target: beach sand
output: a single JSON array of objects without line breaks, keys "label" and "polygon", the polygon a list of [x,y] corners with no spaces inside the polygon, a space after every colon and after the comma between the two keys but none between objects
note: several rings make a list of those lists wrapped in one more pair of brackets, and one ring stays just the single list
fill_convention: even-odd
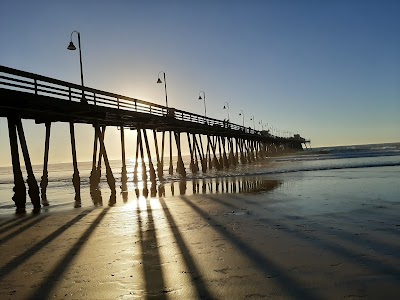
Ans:
[{"label": "beach sand", "polygon": [[[398,299],[400,292],[400,226],[398,201],[376,205],[368,201],[354,209],[329,210],[307,214],[298,213],[295,198],[282,202],[277,193],[247,189],[244,193],[194,193],[174,196],[137,198],[131,190],[127,204],[119,203],[114,207],[103,206],[44,211],[38,215],[28,213],[24,216],[0,215],[1,260],[0,269],[0,299],[231,299]],[[337,199],[344,206],[352,201],[345,198]]]}]

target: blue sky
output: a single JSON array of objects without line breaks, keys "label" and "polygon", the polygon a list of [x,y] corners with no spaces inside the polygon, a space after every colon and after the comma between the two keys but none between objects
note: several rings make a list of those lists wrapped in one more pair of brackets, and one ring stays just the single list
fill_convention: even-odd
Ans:
[{"label": "blue sky", "polygon": [[[164,104],[164,89],[156,83],[158,71],[165,71],[167,75],[169,105],[180,109],[203,114],[203,103],[197,100],[200,89],[206,92],[208,116],[223,119],[227,117],[224,102],[229,102],[231,122],[241,124],[240,110],[244,111],[246,126],[252,126],[250,119],[253,114],[257,125],[261,121],[282,130],[297,132],[311,140],[314,147],[321,146],[392,142],[400,142],[400,6],[399,1],[222,1],[1,1],[0,20],[0,64],[7,66],[80,84],[78,53],[66,50],[71,33],[74,29],[81,33],[85,85],[157,103]],[[64,144],[68,135],[67,126],[59,123],[54,129],[50,161],[70,161],[70,150]],[[28,142],[33,162],[40,163],[43,155],[44,126],[26,122]],[[0,149],[0,165],[10,165],[6,120],[0,119],[0,143],[5,146]],[[80,126],[77,139],[92,139],[91,127]],[[78,145],[78,153],[81,160],[91,160],[91,150]],[[118,140],[118,132],[110,130],[110,139]],[[119,150],[110,150],[112,157],[118,158]]]}]

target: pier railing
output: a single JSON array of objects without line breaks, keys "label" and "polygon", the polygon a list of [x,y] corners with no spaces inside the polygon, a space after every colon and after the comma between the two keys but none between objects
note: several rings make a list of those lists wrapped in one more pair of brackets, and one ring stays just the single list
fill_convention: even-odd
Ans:
[{"label": "pier railing", "polygon": [[11,68],[4,66],[0,66],[0,88],[10,89],[34,94],[38,95],[51,97],[68,101],[82,102],[86,105],[91,105],[107,107],[120,110],[129,111],[163,117],[172,118],[178,120],[201,124],[207,126],[216,126],[256,135],[266,135],[275,138],[283,138],[271,135],[267,132],[260,131],[229,122],[207,117],[173,108],[169,108],[165,106],[130,97],[124,96],[64,81],[32,73]]}]

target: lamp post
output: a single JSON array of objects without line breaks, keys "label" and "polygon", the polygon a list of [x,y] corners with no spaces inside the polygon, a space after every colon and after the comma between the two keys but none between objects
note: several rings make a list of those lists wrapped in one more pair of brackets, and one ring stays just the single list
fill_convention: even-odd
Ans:
[{"label": "lamp post", "polygon": [[[199,97],[198,100],[203,100],[204,102],[204,117],[206,117],[206,98],[205,93],[204,91],[200,91],[199,93]],[[200,95],[203,94],[203,97]]]},{"label": "lamp post", "polygon": [[[70,42],[67,48],[69,50],[76,50],[76,48],[72,41],[72,37],[73,33],[76,33],[78,37],[78,44],[80,60],[80,66],[81,80],[81,84],[83,88],[84,86],[83,72],[82,61],[81,43],[80,40],[80,33],[77,31],[72,31],[70,37]],[[82,89],[82,95],[81,102],[86,103],[88,103],[87,102],[84,95],[84,91]]]},{"label": "lamp post", "polygon": [[243,110],[240,110],[239,116],[242,116],[242,124],[244,128],[244,114]]},{"label": "lamp post", "polygon": [[254,117],[253,115],[250,119],[252,122],[253,120],[253,130],[255,130],[255,122]]},{"label": "lamp post", "polygon": [[229,104],[230,103],[226,102],[225,101],[223,109],[227,109],[227,110],[228,121],[227,119],[228,123],[230,118],[229,113]]},{"label": "lamp post", "polygon": [[158,74],[158,78],[157,83],[163,83],[163,82],[160,78],[160,74],[163,73],[164,80],[165,94],[166,107],[168,108],[167,92],[167,90],[166,75],[164,71],[160,71]]}]

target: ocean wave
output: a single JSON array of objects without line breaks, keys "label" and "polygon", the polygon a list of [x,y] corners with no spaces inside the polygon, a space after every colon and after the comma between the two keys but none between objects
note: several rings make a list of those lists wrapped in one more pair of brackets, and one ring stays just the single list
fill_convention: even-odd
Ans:
[{"label": "ocean wave", "polygon": [[295,169],[285,169],[273,171],[269,171],[262,173],[265,174],[273,174],[290,173],[299,172],[320,171],[336,170],[351,169],[372,168],[383,167],[387,167],[400,166],[400,162],[389,162],[385,163],[376,163],[358,164],[350,165],[352,164],[340,165],[329,165],[325,166],[307,167]]},{"label": "ocean wave", "polygon": [[[223,172],[216,172],[209,174],[194,174],[188,173],[186,179],[187,180],[191,180],[214,179],[223,178],[251,176],[263,176],[267,175],[271,176],[275,175],[295,173],[302,172],[323,171],[336,170],[353,169],[372,168],[385,167],[400,166],[400,162],[388,162],[384,163],[374,163],[356,164],[336,165],[316,166],[312,166],[293,168],[266,169],[261,169],[246,171],[240,171],[234,170]],[[165,179],[165,183],[182,180],[180,177],[170,176],[172,177],[167,176]]]}]

